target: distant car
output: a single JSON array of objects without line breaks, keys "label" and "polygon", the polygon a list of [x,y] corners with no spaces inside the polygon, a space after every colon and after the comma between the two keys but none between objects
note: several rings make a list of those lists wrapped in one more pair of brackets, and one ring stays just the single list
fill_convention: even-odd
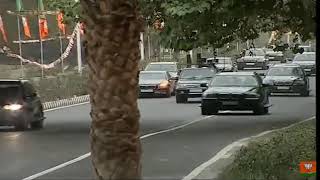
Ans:
[{"label": "distant car", "polygon": [[186,103],[188,102],[188,98],[192,98],[201,97],[202,93],[207,89],[208,84],[213,77],[215,76],[218,71],[216,68],[207,67],[204,67],[200,68],[186,68],[181,71],[181,74],[177,83],[176,94],[176,103]]},{"label": "distant car", "polygon": [[237,69],[236,65],[233,61],[231,57],[218,57],[214,58],[208,58],[206,61],[207,64],[212,63],[214,63],[218,70],[224,72],[232,72],[237,71]]},{"label": "distant car", "polygon": [[0,80],[0,126],[14,126],[18,130],[26,130],[30,125],[32,129],[38,129],[43,128],[43,123],[45,118],[44,116],[43,107],[41,101],[36,92],[36,91],[30,82],[26,80]]},{"label": "distant car", "polygon": [[286,60],[284,56],[283,52],[279,51],[275,51],[272,49],[266,49],[266,54],[268,58],[269,61],[280,61],[282,63],[286,63]]},{"label": "distant car", "polygon": [[308,45],[299,45],[299,48],[303,48],[304,51],[302,52],[315,52],[315,49]]},{"label": "distant car", "polygon": [[177,62],[153,62],[149,64],[148,64],[144,70],[145,71],[166,71],[170,73],[171,77],[175,78],[178,77],[178,67]]},{"label": "distant car", "polygon": [[140,96],[149,95],[158,95],[162,96],[169,97],[174,93],[175,81],[167,71],[141,71],[139,75],[139,86]]},{"label": "distant car", "polygon": [[303,68],[307,75],[316,74],[316,56],[315,52],[305,52],[301,54],[296,54],[292,62],[293,63],[298,64]]},{"label": "distant car", "polygon": [[256,114],[268,114],[270,105],[269,99],[268,84],[263,84],[262,78],[255,72],[224,72],[216,75],[209,84],[209,88],[202,94],[201,109],[202,115],[206,115],[217,114],[221,110],[252,110]]},{"label": "distant car", "polygon": [[256,49],[252,49],[246,50],[244,57],[242,57],[236,60],[238,70],[242,70],[245,68],[260,68],[264,70],[268,69],[268,65],[269,61],[264,49],[260,48],[254,48]]},{"label": "distant car", "polygon": [[298,65],[294,64],[280,64],[270,67],[270,68],[267,72],[265,77],[263,81],[266,83],[273,84],[273,85],[270,89],[271,94],[272,93],[298,93],[302,95],[303,96],[309,96],[310,89],[309,84],[309,80],[302,68]]}]

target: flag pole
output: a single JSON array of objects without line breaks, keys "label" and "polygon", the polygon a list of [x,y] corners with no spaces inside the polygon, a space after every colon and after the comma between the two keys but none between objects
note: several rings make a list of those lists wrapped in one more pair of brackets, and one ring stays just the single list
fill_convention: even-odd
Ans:
[{"label": "flag pole", "polygon": [[64,74],[64,61],[62,57],[63,51],[63,44],[61,35],[61,31],[59,29],[59,34],[60,48],[61,63],[62,69],[62,74]]},{"label": "flag pole", "polygon": [[43,80],[44,77],[44,70],[43,63],[44,65],[43,60],[43,44],[41,34],[41,33],[40,18],[38,14],[38,19],[39,33],[40,41],[39,39],[40,43],[40,55],[41,63],[40,61],[41,65],[41,76]]},{"label": "flag pole", "polygon": [[[21,32],[20,19],[18,14],[17,16],[17,21],[18,31],[19,47],[19,54],[21,58],[22,56],[22,47],[21,36]],[[20,61],[21,75],[20,74],[21,78],[24,78],[24,74],[23,63],[21,59]]]}]

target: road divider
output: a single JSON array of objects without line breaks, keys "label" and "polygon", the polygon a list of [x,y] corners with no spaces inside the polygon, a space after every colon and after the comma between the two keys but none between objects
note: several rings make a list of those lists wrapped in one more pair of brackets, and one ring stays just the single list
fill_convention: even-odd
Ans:
[{"label": "road divider", "polygon": [[90,101],[90,99],[89,95],[85,95],[83,96],[79,96],[71,98],[65,99],[54,101],[47,102],[43,103],[43,106],[44,110],[49,110],[57,108],[69,106],[74,105],[86,103]]}]

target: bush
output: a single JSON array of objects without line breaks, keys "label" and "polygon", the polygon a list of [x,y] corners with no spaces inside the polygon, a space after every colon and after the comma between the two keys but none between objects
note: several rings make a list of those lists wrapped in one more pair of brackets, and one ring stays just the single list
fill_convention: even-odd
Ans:
[{"label": "bush", "polygon": [[47,77],[44,79],[39,78],[38,80],[34,79],[31,81],[34,85],[35,87],[38,91],[39,95],[41,98],[42,102],[52,101],[61,99],[70,98],[75,96],[79,96],[88,94],[87,89],[87,84],[88,78],[87,73],[85,73],[81,76],[78,74],[72,74]]},{"label": "bush", "polygon": [[299,165],[301,161],[311,161],[316,159],[316,136],[315,119],[295,126],[289,129],[274,133],[268,137],[260,139],[251,143],[246,147],[241,148],[240,152],[236,155],[233,163],[227,167],[219,179],[232,180],[230,179],[245,180],[306,180],[306,178],[299,174]]}]

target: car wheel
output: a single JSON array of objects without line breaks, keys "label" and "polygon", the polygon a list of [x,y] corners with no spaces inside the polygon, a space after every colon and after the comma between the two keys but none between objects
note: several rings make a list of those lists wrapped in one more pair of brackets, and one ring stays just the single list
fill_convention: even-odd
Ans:
[{"label": "car wheel", "polygon": [[310,96],[310,91],[309,90],[305,90],[301,92],[300,95],[304,97],[306,97]]},{"label": "car wheel", "polygon": [[34,129],[42,129],[44,125],[44,121],[42,120],[34,122],[31,123],[31,128]]},{"label": "car wheel", "polygon": [[254,114],[258,115],[262,115],[267,114],[269,110],[268,111],[268,107],[259,106],[253,110]]},{"label": "car wheel", "polygon": [[211,115],[210,109],[206,106],[202,105],[201,108],[201,114],[204,115]]},{"label": "car wheel", "polygon": [[177,104],[182,103],[187,103],[188,102],[188,98],[184,96],[178,95],[176,95],[176,103],[179,103]]}]

